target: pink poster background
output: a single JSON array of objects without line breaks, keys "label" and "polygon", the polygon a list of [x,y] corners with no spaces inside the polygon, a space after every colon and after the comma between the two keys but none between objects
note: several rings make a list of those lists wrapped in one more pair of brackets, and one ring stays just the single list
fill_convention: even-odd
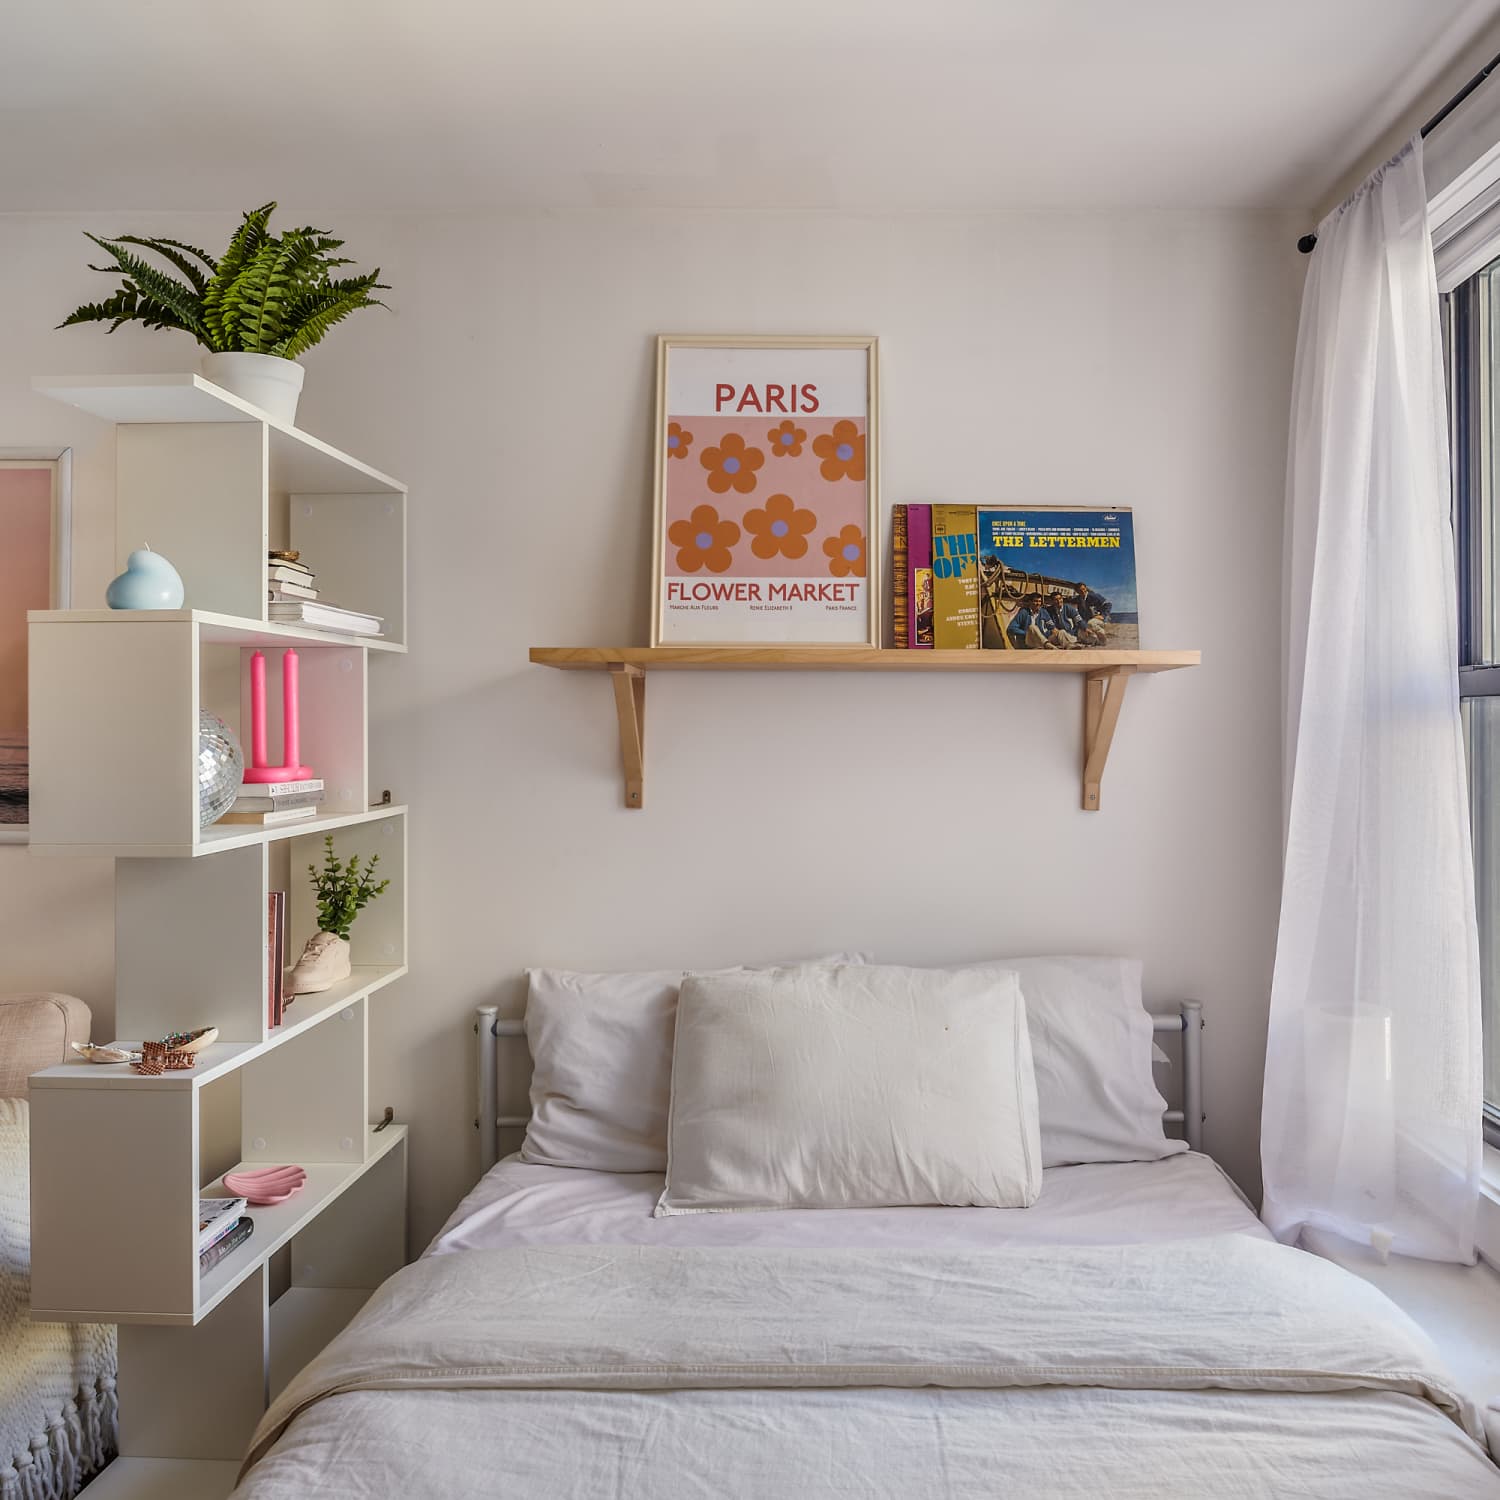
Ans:
[{"label": "pink poster background", "polygon": [[0,548],[0,736],[24,735],[27,721],[27,610],[49,608],[51,569],[51,469],[0,468],[0,522],[5,542]]},{"label": "pink poster background", "polygon": [[[843,578],[868,576],[867,559],[858,574],[834,573],[824,540],[839,537],[846,526],[857,526],[864,547],[868,500],[867,479],[825,478],[821,470],[825,460],[813,451],[816,438],[833,436],[837,422],[852,421],[858,433],[858,452],[864,452],[865,422],[861,417],[736,415],[668,417],[668,435],[676,424],[679,458],[669,440],[664,464],[664,571],[668,576],[710,578]],[[698,507],[706,505],[739,528],[739,538],[730,545],[732,561],[727,571],[682,566],[682,550],[671,540],[673,523],[687,520]],[[750,513],[765,510],[768,499],[779,494],[789,497],[795,509],[815,517],[803,557],[791,558],[779,552],[769,558],[759,558],[751,548],[757,532],[745,520]],[[726,436],[742,437],[746,452],[760,452],[761,464],[752,470],[741,462],[738,473],[750,472],[754,486],[741,491],[732,485],[717,494],[708,482],[719,466],[703,464],[707,450],[723,450]],[[786,422],[792,423],[794,452],[774,437]]]},{"label": "pink poster background", "polygon": [[0,632],[0,824],[25,823],[27,807],[27,610],[49,608],[51,589],[52,470],[48,468],[0,468]]}]

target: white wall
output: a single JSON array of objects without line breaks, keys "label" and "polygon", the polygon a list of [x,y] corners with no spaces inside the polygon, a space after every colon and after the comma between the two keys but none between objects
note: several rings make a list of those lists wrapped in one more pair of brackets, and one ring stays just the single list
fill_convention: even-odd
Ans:
[{"label": "white wall", "polygon": [[[1279,867],[1278,599],[1286,407],[1301,262],[1292,245],[1300,220],[1263,215],[841,217],[789,215],[354,218],[318,213],[386,271],[394,313],[363,313],[310,358],[303,425],[411,482],[411,656],[374,663],[376,779],[413,805],[413,977],[377,999],[374,1102],[412,1121],[417,1237],[429,1235],[474,1176],[469,1009],[488,999],[519,1010],[524,964],[618,967],[727,963],[862,946],[891,961],[935,962],[1027,951],[1126,951],[1144,956],[1152,999],[1199,995],[1207,1008],[1209,1146],[1251,1192],[1258,1190],[1256,1125]],[[647,810],[623,810],[608,683],[528,666],[528,645],[643,641],[648,627],[652,335],[659,331],[876,332],[883,338],[885,499],[1134,505],[1145,645],[1202,647],[1204,668],[1136,683],[1127,702],[1097,815],[1078,811],[1080,691],[1076,680],[724,675],[665,675],[649,683]],[[82,227],[223,239],[232,220],[109,213],[84,219],[0,219],[0,445],[67,440],[79,445],[77,604],[94,603],[110,573],[109,438],[95,422],[28,394],[30,373],[186,367],[194,356],[179,336],[48,329],[103,278],[88,277]],[[1,985],[47,981],[109,1008],[108,866],[54,866],[0,849]]]}]

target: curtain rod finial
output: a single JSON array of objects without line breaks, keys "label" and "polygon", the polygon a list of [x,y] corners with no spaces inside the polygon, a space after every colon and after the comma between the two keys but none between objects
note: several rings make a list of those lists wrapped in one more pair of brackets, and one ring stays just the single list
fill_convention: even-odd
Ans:
[{"label": "curtain rod finial", "polygon": [[1311,254],[1317,243],[1317,235],[1313,232],[1300,237],[1297,243],[1298,250],[1303,254]]}]

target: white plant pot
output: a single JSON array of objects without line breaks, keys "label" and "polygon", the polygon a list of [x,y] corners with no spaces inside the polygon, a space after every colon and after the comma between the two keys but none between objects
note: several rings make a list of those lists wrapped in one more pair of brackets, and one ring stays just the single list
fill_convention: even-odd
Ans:
[{"label": "white plant pot", "polygon": [[305,377],[305,368],[293,360],[255,353],[233,352],[217,352],[203,355],[200,371],[206,379],[264,411],[276,421],[288,426],[294,425],[298,401]]}]

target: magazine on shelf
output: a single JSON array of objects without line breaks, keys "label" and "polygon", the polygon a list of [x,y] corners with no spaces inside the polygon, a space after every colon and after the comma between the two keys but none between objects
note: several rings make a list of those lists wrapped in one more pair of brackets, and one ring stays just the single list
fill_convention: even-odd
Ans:
[{"label": "magazine on shelf", "polygon": [[928,504],[912,504],[907,507],[908,612],[909,645],[913,648],[926,649],[933,647],[932,507]]},{"label": "magazine on shelf", "polygon": [[284,975],[287,942],[286,931],[286,891],[276,890],[267,893],[267,1015],[268,1025],[273,1028],[282,1024],[285,1006]]},{"label": "magazine on shelf", "polygon": [[892,614],[893,644],[895,648],[905,649],[910,647],[909,604],[909,569],[907,535],[907,506],[902,503],[892,506],[891,521],[892,551]]},{"label": "magazine on shelf", "polygon": [[932,554],[934,611],[933,643],[936,649],[977,649],[979,645],[978,613],[979,595],[976,559],[976,507],[936,504],[932,508]]},{"label": "magazine on shelf", "polygon": [[987,649],[1043,650],[1139,649],[1140,640],[1132,511],[1128,508],[1036,507],[980,508],[978,534],[982,645]]},{"label": "magazine on shelf", "polygon": [[199,1197],[198,1202],[198,1248],[200,1255],[232,1230],[237,1219],[247,1207],[247,1200],[242,1197],[229,1198]]},{"label": "magazine on shelf", "polygon": [[199,1254],[200,1271],[207,1271],[249,1239],[253,1231],[254,1223],[250,1217],[241,1215],[223,1236]]}]

